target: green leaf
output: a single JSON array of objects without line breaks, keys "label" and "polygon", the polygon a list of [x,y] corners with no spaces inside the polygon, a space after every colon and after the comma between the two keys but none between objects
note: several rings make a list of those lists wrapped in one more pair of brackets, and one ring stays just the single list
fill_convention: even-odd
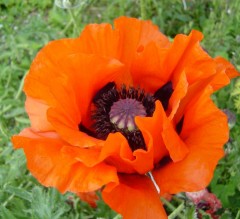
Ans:
[{"label": "green leaf", "polygon": [[69,210],[69,206],[64,202],[64,197],[55,189],[49,189],[44,191],[44,189],[39,187],[35,187],[32,192],[32,202],[31,204],[33,217],[37,219],[49,219],[47,218],[55,219],[59,219],[65,212]]},{"label": "green leaf", "polygon": [[18,219],[10,212],[12,211],[9,211],[6,207],[2,206],[0,206],[0,215],[2,219]]},{"label": "green leaf", "polygon": [[16,196],[20,198],[28,201],[31,202],[32,199],[31,194],[22,188],[15,187],[11,186],[9,186],[5,188],[5,192],[7,192]]},{"label": "green leaf", "polygon": [[190,206],[192,207],[187,208],[185,212],[186,212],[185,215],[186,213],[185,217],[186,215],[186,219],[197,219],[198,218],[197,215],[196,210],[194,206]]}]

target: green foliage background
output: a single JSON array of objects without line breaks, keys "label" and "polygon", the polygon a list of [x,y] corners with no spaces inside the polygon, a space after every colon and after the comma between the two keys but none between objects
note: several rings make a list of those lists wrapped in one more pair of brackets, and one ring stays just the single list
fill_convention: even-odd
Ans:
[{"label": "green foliage background", "polygon": [[[7,219],[21,219],[30,218],[43,219],[72,218],[90,219],[101,218],[122,218],[109,209],[101,200],[98,204],[98,208],[93,209],[78,199],[72,194],[61,195],[54,189],[43,188],[31,175],[27,170],[25,158],[21,150],[13,151],[9,138],[30,124],[24,109],[24,96],[22,89],[24,77],[28,70],[31,62],[39,49],[51,40],[67,37],[76,37],[87,23],[112,22],[114,18],[124,15],[140,18],[142,16],[155,22],[165,34],[172,38],[179,33],[189,33],[191,29],[201,30],[205,36],[202,46],[213,56],[221,55],[231,61],[240,70],[240,0],[189,0],[185,1],[177,0],[142,0],[145,6],[141,8],[140,1],[136,0],[81,0],[74,2],[79,2],[79,6],[71,9],[64,9],[57,7],[52,0],[24,0],[20,1],[10,0],[0,0],[0,127],[0,218]],[[209,188],[218,196],[224,206],[219,212],[221,219],[240,218],[240,118],[239,114],[240,110],[240,82],[235,80],[228,87],[216,93],[213,98],[221,109],[228,109],[235,113],[237,118],[236,122],[231,122],[231,138],[226,147],[226,157],[221,160],[215,172],[214,178]],[[195,207],[187,201],[184,195],[180,194],[171,203],[166,201],[166,205],[169,213],[169,218],[196,218]],[[203,213],[203,218],[211,218],[207,214]],[[177,214],[175,209],[180,209]]]}]

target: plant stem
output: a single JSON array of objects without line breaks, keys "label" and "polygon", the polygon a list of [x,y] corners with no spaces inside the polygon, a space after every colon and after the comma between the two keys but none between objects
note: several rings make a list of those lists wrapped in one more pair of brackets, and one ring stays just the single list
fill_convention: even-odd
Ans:
[{"label": "plant stem", "polygon": [[173,212],[169,215],[169,219],[172,219],[176,217],[177,216],[181,219],[185,219],[185,218],[180,212],[183,210],[184,206],[184,202],[176,208],[175,209],[175,205],[174,207],[170,202],[163,198],[161,198],[161,201]]},{"label": "plant stem", "polygon": [[147,19],[146,10],[146,0],[140,0],[140,4],[141,16],[142,21],[143,20]]},{"label": "plant stem", "polygon": [[185,11],[186,9],[187,11],[187,5],[185,0],[182,0],[183,6]]},{"label": "plant stem", "polygon": [[155,180],[151,172],[149,171],[146,175],[150,178],[154,185],[158,193],[159,195],[160,193],[160,189]]},{"label": "plant stem", "polygon": [[26,71],[24,75],[21,80],[19,87],[15,96],[14,95],[14,99],[18,99],[22,93],[22,91],[24,83],[25,78],[29,71]]},{"label": "plant stem", "polygon": [[235,219],[240,219],[240,209],[237,214]]},{"label": "plant stem", "polygon": [[76,35],[80,33],[80,30],[79,30],[75,15],[74,14],[72,10],[70,9],[68,9],[69,13],[71,17],[71,19],[74,25],[74,35]]},{"label": "plant stem", "polygon": [[180,219],[181,218],[183,217],[179,215],[182,215],[180,214],[182,210],[183,210],[185,206],[184,207],[184,203],[183,203],[177,207],[168,217],[168,219],[173,219],[177,217],[178,215]]}]

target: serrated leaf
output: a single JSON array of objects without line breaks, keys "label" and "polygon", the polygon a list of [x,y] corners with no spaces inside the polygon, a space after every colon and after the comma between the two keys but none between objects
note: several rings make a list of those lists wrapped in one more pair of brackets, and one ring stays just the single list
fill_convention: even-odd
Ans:
[{"label": "serrated leaf", "polygon": [[18,219],[10,212],[12,211],[9,211],[6,207],[2,206],[0,206],[0,215],[2,219]]},{"label": "serrated leaf", "polygon": [[10,118],[15,117],[21,115],[25,113],[25,109],[22,107],[18,107],[8,112],[3,116],[6,118]]},{"label": "serrated leaf", "polygon": [[44,189],[39,187],[35,187],[32,192],[32,202],[31,204],[33,217],[37,219],[48,218],[55,219],[59,219],[65,212],[69,210],[69,206],[64,202],[63,198],[59,193],[58,191],[52,188],[44,191]]},{"label": "serrated leaf", "polygon": [[32,197],[30,193],[25,190],[21,188],[11,186],[7,186],[9,187],[5,188],[5,191],[9,193],[13,194],[18,197],[20,198],[28,201],[31,202]]}]

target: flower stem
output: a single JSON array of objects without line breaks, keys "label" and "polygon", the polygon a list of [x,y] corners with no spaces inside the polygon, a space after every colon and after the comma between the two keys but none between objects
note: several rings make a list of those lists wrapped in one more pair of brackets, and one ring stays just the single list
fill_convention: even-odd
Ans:
[{"label": "flower stem", "polygon": [[140,0],[140,4],[141,16],[142,20],[143,20],[147,19],[146,10],[146,0]]},{"label": "flower stem", "polygon": [[77,23],[76,18],[72,10],[70,9],[68,9],[71,19],[74,25],[74,35],[77,34],[81,33],[80,32],[78,28],[78,24]]},{"label": "flower stem", "polygon": [[183,210],[185,206],[184,207],[184,202],[178,206],[168,217],[168,219],[173,219],[177,217],[178,215],[180,218],[180,214],[182,210]]},{"label": "flower stem", "polygon": [[237,214],[235,219],[240,219],[240,209]]},{"label": "flower stem", "polygon": [[158,193],[159,195],[160,193],[160,189],[155,180],[151,172],[149,171],[146,175],[150,178],[154,185]]},{"label": "flower stem", "polygon": [[168,219],[172,219],[176,217],[177,216],[181,219],[186,219],[181,213],[181,212],[184,208],[184,202],[181,203],[177,208],[168,201],[165,198],[161,197],[161,200],[163,203],[164,204],[173,212],[170,214]]},{"label": "flower stem", "polygon": [[183,6],[185,11],[186,9],[187,11],[187,5],[185,0],[182,0]]},{"label": "flower stem", "polygon": [[26,71],[24,75],[21,80],[19,87],[15,96],[14,95],[14,99],[18,99],[22,93],[22,91],[24,83],[25,78],[29,71]]}]

